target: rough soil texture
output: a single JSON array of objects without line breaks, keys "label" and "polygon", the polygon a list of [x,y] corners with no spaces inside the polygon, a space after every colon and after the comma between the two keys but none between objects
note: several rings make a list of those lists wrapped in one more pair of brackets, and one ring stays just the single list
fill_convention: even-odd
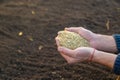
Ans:
[{"label": "rough soil texture", "polygon": [[[115,80],[117,76],[112,73],[112,70],[104,66],[94,63],[79,63],[72,65],[67,64],[65,60],[60,55],[57,50],[57,49],[54,38],[59,30],[63,30],[65,27],[74,26],[82,26],[94,32],[102,34],[106,34],[111,35],[115,33],[120,33],[120,0],[0,0],[0,80]],[[23,36],[18,36],[19,32],[23,32]],[[109,27],[108,29],[106,26],[106,22]]]}]

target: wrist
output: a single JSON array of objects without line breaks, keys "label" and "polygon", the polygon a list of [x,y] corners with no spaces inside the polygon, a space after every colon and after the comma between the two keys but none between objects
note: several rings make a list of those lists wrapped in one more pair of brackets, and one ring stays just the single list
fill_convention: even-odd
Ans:
[{"label": "wrist", "polygon": [[[95,48],[101,51],[110,52],[114,53],[115,51],[116,53],[117,49],[114,37],[113,36],[105,35],[97,34],[97,36],[95,40]],[[109,43],[109,44],[108,45],[108,43]]]},{"label": "wrist", "polygon": [[93,61],[94,56],[96,49],[94,47],[90,54],[88,61],[91,62]]},{"label": "wrist", "polygon": [[95,49],[93,52],[94,52],[93,59],[92,57],[92,62],[97,62],[99,60],[99,56],[98,58],[100,52],[101,51],[99,51]]},{"label": "wrist", "polygon": [[112,69],[114,65],[115,60],[117,55],[110,53],[105,52],[97,50],[96,50],[94,54],[93,61],[94,62],[107,66]]}]

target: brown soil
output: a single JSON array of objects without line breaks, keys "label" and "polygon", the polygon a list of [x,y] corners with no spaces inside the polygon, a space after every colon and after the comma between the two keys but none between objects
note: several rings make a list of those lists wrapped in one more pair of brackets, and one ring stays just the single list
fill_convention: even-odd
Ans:
[{"label": "brown soil", "polygon": [[[82,63],[71,65],[67,64],[65,60],[60,55],[57,51],[55,41],[54,39],[57,34],[58,31],[63,29],[67,26],[82,26],[93,31],[94,32],[104,34],[108,34],[110,35],[116,33],[120,33],[120,28],[119,30],[120,22],[120,0],[0,0],[0,80],[115,80],[117,76],[112,73],[112,70],[104,66],[94,63]],[[107,29],[106,24],[109,20],[109,29]],[[18,36],[19,32],[23,32],[23,36]]]}]

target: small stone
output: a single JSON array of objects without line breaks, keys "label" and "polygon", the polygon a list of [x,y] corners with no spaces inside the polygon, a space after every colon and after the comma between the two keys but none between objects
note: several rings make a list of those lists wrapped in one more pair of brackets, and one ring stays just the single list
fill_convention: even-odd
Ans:
[{"label": "small stone", "polygon": [[28,36],[28,38],[30,41],[34,41],[33,37],[32,36]]},{"label": "small stone", "polygon": [[61,80],[64,80],[64,78],[61,78]]},{"label": "small stone", "polygon": [[35,11],[32,11],[32,14],[35,15]]},{"label": "small stone", "polygon": [[20,50],[16,50],[19,52],[17,53],[22,53],[22,51]]},{"label": "small stone", "polygon": [[22,36],[23,34],[23,32],[19,32],[19,34],[17,35]]},{"label": "small stone", "polygon": [[52,72],[52,74],[56,74],[56,72]]},{"label": "small stone", "polygon": [[41,45],[37,48],[40,50],[44,47]]}]

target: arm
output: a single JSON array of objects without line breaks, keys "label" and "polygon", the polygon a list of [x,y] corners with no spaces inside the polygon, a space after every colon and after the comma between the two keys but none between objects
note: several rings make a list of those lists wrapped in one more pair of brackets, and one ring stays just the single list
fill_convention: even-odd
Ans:
[{"label": "arm", "polygon": [[[64,47],[62,47],[59,45],[59,41],[56,37],[56,41],[58,48],[58,50],[63,57],[64,57],[67,62],[71,64],[71,63],[75,63],[80,62],[89,61],[90,57],[91,59],[92,54],[94,56],[93,57],[91,61],[101,64],[107,66],[112,69],[113,69],[114,73],[116,74],[120,74],[120,55],[117,56],[117,55],[101,51],[97,50],[95,50],[95,53],[94,50],[94,48],[86,47],[80,47],[74,50],[69,49]],[[94,51],[94,55],[93,54],[93,53]]]},{"label": "arm", "polygon": [[[106,52],[98,51],[97,50],[94,56],[93,61],[107,66],[113,69],[114,73],[118,75],[120,75],[120,54],[116,55],[114,54],[110,54]],[[114,51],[116,47],[116,50],[119,54],[120,52],[120,35],[118,34],[114,34],[116,35],[112,35],[114,36],[110,38],[109,36],[105,36],[109,38],[105,39],[107,40],[107,39],[114,40],[114,45],[110,45],[113,46]],[[111,43],[113,43],[112,41]],[[112,38],[113,38],[114,39],[112,39]],[[106,43],[106,45],[107,45],[107,44]],[[114,46],[115,45],[117,46]],[[112,48],[112,47],[111,46],[111,48]]]},{"label": "arm", "polygon": [[116,60],[117,55],[108,53],[106,52],[96,50],[94,54],[93,60],[92,61],[103,65],[107,66],[112,69],[113,69],[115,60]]},{"label": "arm", "polygon": [[[89,61],[89,59],[90,59],[92,54],[94,50],[93,48],[83,47],[78,48],[74,50],[71,50],[67,48],[63,47],[60,47],[59,45],[58,50],[60,53],[70,65],[72,63],[82,62]],[[114,54],[109,53],[97,50],[95,50],[93,57],[91,61],[94,62],[98,63],[102,65],[108,66],[109,68],[113,69],[114,73],[120,75],[120,53],[118,56]]]},{"label": "arm", "polygon": [[[73,28],[75,27],[71,28],[66,28],[66,30],[78,33],[79,34],[89,41],[92,48],[88,47],[81,47],[74,50],[71,50],[67,48],[63,47],[62,48],[59,44],[59,41],[56,37],[56,41],[58,48],[58,50],[62,56],[66,59],[68,63],[74,63],[78,62],[89,61],[89,59],[91,56],[93,52],[94,52],[94,54],[92,60],[94,62],[107,66],[113,69],[114,73],[120,75],[120,54],[117,55],[109,53],[110,52],[116,52],[120,53],[120,35],[109,36],[105,35],[96,34],[88,30],[81,27],[77,28]],[[93,50],[93,48],[99,49],[97,50],[95,50],[95,52]],[[101,50],[103,51],[98,51]],[[105,51],[107,52],[104,52]]]}]

